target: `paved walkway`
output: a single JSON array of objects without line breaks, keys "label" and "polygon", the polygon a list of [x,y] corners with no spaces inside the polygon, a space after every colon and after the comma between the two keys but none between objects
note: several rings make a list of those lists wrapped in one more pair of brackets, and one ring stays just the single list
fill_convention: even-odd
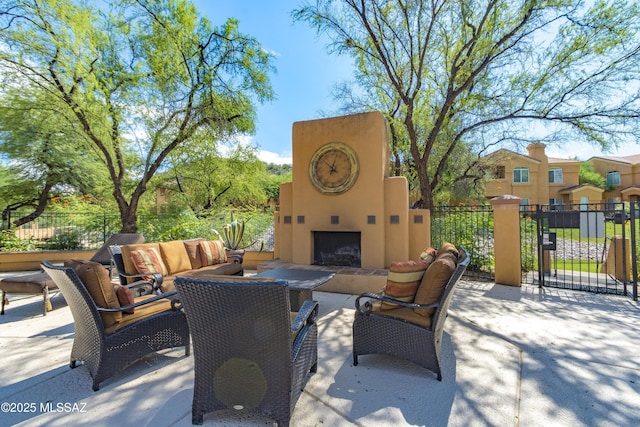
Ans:
[{"label": "paved walkway", "polygon": [[[433,374],[410,363],[390,357],[374,355],[362,356],[357,367],[352,366],[351,342],[354,296],[319,292],[313,293],[321,307],[318,372],[311,376],[291,419],[291,426],[394,426],[413,425],[438,426],[640,426],[640,305],[629,298],[533,287],[512,288],[483,282],[463,281],[454,297],[445,328],[443,382],[438,382]],[[14,299],[0,318],[0,402],[8,402],[0,408],[0,425],[53,425],[190,426],[190,407],[193,390],[193,357],[185,357],[181,348],[149,356],[103,384],[98,392],[92,392],[89,375],[82,366],[72,370],[67,365],[73,337],[73,321],[61,295],[52,299],[54,309],[45,318],[41,314],[41,296]],[[272,425],[268,419],[240,413],[225,412],[206,415],[204,425],[221,426]]]}]

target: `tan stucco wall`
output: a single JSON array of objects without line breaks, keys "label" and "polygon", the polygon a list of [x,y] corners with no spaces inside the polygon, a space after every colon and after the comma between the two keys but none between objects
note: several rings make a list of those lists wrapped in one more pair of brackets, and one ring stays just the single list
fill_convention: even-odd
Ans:
[{"label": "tan stucco wall", "polygon": [[495,198],[491,200],[494,216],[494,236],[495,276],[495,283],[504,285],[515,286],[521,286],[522,281],[521,264],[520,221],[519,209],[520,201],[517,197],[508,195]]},{"label": "tan stucco wall", "polygon": [[10,252],[0,253],[0,271],[6,272],[15,271],[24,271],[39,270],[41,262],[45,260],[54,263],[60,263],[73,258],[85,259],[89,259],[95,254],[96,250],[86,250],[84,251],[48,251],[26,252]]}]

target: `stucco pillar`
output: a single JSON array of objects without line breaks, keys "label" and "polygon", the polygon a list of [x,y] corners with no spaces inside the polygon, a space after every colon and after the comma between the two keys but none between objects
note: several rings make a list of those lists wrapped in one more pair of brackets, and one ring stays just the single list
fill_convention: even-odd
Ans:
[{"label": "stucco pillar", "polygon": [[520,216],[520,198],[512,195],[505,195],[491,199],[491,202],[494,214],[494,245],[495,267],[495,282],[499,284],[513,286],[521,286],[522,279],[521,268]]}]

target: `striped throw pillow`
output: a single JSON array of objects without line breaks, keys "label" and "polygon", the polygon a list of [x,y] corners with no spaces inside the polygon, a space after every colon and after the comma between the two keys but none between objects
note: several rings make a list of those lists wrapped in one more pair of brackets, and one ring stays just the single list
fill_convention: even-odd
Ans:
[{"label": "striped throw pillow", "polygon": [[[396,262],[392,263],[389,271],[386,284],[383,290],[383,295],[405,302],[413,302],[419,285],[421,281],[425,271],[429,265],[428,261],[420,260],[411,260],[413,261]],[[382,302],[380,309],[385,310],[397,308],[397,304]]]},{"label": "striped throw pillow", "polygon": [[222,240],[215,240],[213,241],[203,241],[199,242],[200,253],[201,257],[202,265],[205,266],[213,265],[227,262],[227,258],[225,249],[224,244]]},{"label": "striped throw pillow", "polygon": [[154,248],[135,250],[131,252],[131,259],[136,269],[140,274],[159,273],[165,276],[169,273],[157,249]]}]

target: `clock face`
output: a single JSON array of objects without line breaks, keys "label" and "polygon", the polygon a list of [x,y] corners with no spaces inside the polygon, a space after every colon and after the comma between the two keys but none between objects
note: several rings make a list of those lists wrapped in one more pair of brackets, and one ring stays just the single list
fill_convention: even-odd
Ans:
[{"label": "clock face", "polygon": [[323,193],[332,194],[340,194],[345,192],[353,186],[358,176],[358,162],[357,157],[353,149],[344,143],[335,142],[326,144],[318,149],[314,154],[311,160],[309,168],[309,175],[312,183],[317,189]]}]

